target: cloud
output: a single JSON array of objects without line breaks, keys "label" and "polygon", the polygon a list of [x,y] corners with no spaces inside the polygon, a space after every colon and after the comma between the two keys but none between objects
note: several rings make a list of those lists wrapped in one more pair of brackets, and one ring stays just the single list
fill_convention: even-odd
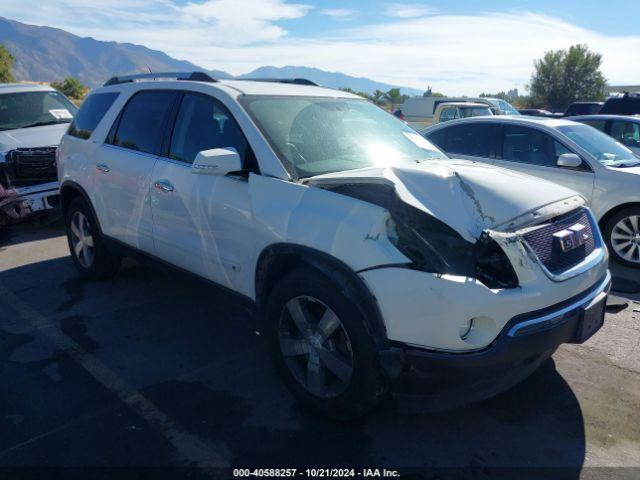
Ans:
[{"label": "cloud", "polygon": [[325,9],[320,11],[321,14],[332,17],[337,20],[344,21],[352,19],[353,16],[357,14],[355,10],[340,8],[336,8],[332,9]]},{"label": "cloud", "polygon": [[89,36],[102,40],[112,40],[138,43],[142,39],[151,47],[170,51],[169,45],[181,48],[190,45],[197,49],[199,45],[244,45],[257,42],[272,41],[287,36],[287,31],[276,23],[283,20],[294,20],[305,16],[314,7],[299,3],[290,3],[285,0],[217,0],[191,1],[185,4],[179,4],[173,0],[112,0],[108,3],[98,0],[60,0],[48,3],[40,0],[26,0],[19,2],[8,0],[0,0],[3,15],[30,23],[57,26],[77,34]]},{"label": "cloud", "polygon": [[263,65],[305,65],[420,89],[431,85],[434,90],[453,95],[476,95],[483,91],[493,92],[517,87],[522,90],[529,81],[534,59],[539,58],[548,50],[564,48],[577,43],[585,43],[594,51],[603,54],[603,73],[613,84],[634,84],[640,76],[640,63],[630,61],[629,52],[640,52],[640,35],[613,36],[582,28],[559,19],[531,12],[489,13],[478,15],[452,15],[438,14],[415,18],[397,18],[369,25],[325,31],[312,37],[292,34],[279,23],[283,19],[292,29],[296,20],[310,11],[309,0],[293,3],[277,0],[246,0],[238,7],[228,3],[228,9],[220,10],[220,1],[191,3],[210,6],[203,11],[179,5],[172,0],[113,0],[109,3],[96,0],[59,0],[55,3],[38,0],[0,0],[0,10],[5,16],[29,23],[59,27],[76,34],[106,40],[136,43],[163,51],[176,58],[188,60],[206,68],[224,70],[234,74],[244,73]]},{"label": "cloud", "polygon": [[387,5],[384,14],[391,17],[402,18],[404,19],[420,17],[436,13],[437,9],[428,5],[417,3],[392,3]]}]

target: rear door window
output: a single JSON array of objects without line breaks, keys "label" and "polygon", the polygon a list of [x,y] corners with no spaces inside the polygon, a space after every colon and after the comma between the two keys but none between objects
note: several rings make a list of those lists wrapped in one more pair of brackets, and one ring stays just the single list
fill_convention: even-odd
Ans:
[{"label": "rear door window", "polygon": [[626,146],[636,148],[640,148],[640,124],[632,122],[615,120],[611,122],[611,131],[610,135],[618,141]]},{"label": "rear door window", "polygon": [[504,160],[541,166],[553,167],[557,166],[557,157],[563,153],[571,153],[568,149],[547,134],[539,130],[526,127],[505,124],[503,142],[502,157]]},{"label": "rear door window", "polygon": [[129,101],[121,113],[111,144],[140,152],[154,154],[159,154],[167,120],[177,94],[169,91],[150,91],[137,92]]},{"label": "rear door window", "polygon": [[440,121],[444,122],[447,121],[457,118],[456,113],[456,109],[451,107],[447,107],[442,110],[440,117]]},{"label": "rear door window", "polygon": [[483,124],[467,124],[452,126],[446,129],[446,146],[445,151],[451,154],[455,154],[490,158],[493,154],[493,145],[494,133],[498,127],[497,125]]},{"label": "rear door window", "polygon": [[174,126],[169,149],[169,158],[187,163],[192,163],[199,152],[206,150],[218,148],[236,148],[245,166],[250,162],[247,157],[251,155],[248,143],[240,128],[231,114],[221,103],[212,97],[196,94],[186,93],[182,100]]},{"label": "rear door window", "polygon": [[117,92],[102,93],[92,94],[85,99],[80,109],[74,119],[69,128],[68,134],[77,138],[88,139],[118,96]]}]

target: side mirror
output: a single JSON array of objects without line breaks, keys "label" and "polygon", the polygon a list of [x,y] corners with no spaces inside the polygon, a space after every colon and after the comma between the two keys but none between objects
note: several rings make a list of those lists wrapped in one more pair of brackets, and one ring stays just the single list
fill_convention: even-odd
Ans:
[{"label": "side mirror", "polygon": [[557,164],[559,167],[572,168],[579,168],[582,164],[582,160],[577,154],[571,153],[566,153],[559,156],[557,160]]},{"label": "side mirror", "polygon": [[198,153],[192,165],[191,173],[198,174],[223,176],[233,172],[237,172],[242,170],[242,162],[236,148],[218,148],[216,149],[205,150]]}]

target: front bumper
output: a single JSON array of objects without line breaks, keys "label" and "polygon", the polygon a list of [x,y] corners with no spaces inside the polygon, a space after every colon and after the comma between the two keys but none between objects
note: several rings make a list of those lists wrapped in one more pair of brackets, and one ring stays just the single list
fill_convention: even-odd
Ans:
[{"label": "front bumper", "polygon": [[[579,343],[585,340],[581,333],[585,307],[606,301],[611,285],[611,276],[608,271],[605,277],[590,289],[568,300],[541,310],[519,315],[511,319],[492,343],[483,350],[466,353],[448,353],[406,346],[398,344],[382,354],[383,364],[391,382],[394,394],[406,397],[432,397],[434,401],[429,407],[451,406],[487,398],[507,389],[528,376],[563,343]],[[595,333],[602,325],[598,325],[590,334]]]},{"label": "front bumper", "polygon": [[13,220],[17,220],[38,212],[54,209],[59,207],[59,187],[57,182],[48,182],[48,183],[25,187],[19,187],[5,190],[5,194],[4,198],[0,199],[0,210],[4,215]]}]

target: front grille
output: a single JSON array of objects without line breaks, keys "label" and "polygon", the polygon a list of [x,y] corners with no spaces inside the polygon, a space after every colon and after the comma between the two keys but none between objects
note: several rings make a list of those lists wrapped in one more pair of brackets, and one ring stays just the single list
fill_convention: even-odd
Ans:
[{"label": "front grille", "polygon": [[[585,210],[581,209],[564,216],[560,217],[552,222],[523,235],[524,239],[545,267],[553,274],[559,274],[581,263],[595,248],[595,240],[592,225]],[[589,236],[585,244],[564,253],[559,243],[553,235],[566,229],[576,224],[580,224],[587,228],[582,232]]]},{"label": "front grille", "polygon": [[13,176],[16,181],[54,181],[57,179],[56,160],[56,151],[57,147],[42,147],[40,148],[21,148],[10,151],[7,155],[8,163],[12,171]]}]

